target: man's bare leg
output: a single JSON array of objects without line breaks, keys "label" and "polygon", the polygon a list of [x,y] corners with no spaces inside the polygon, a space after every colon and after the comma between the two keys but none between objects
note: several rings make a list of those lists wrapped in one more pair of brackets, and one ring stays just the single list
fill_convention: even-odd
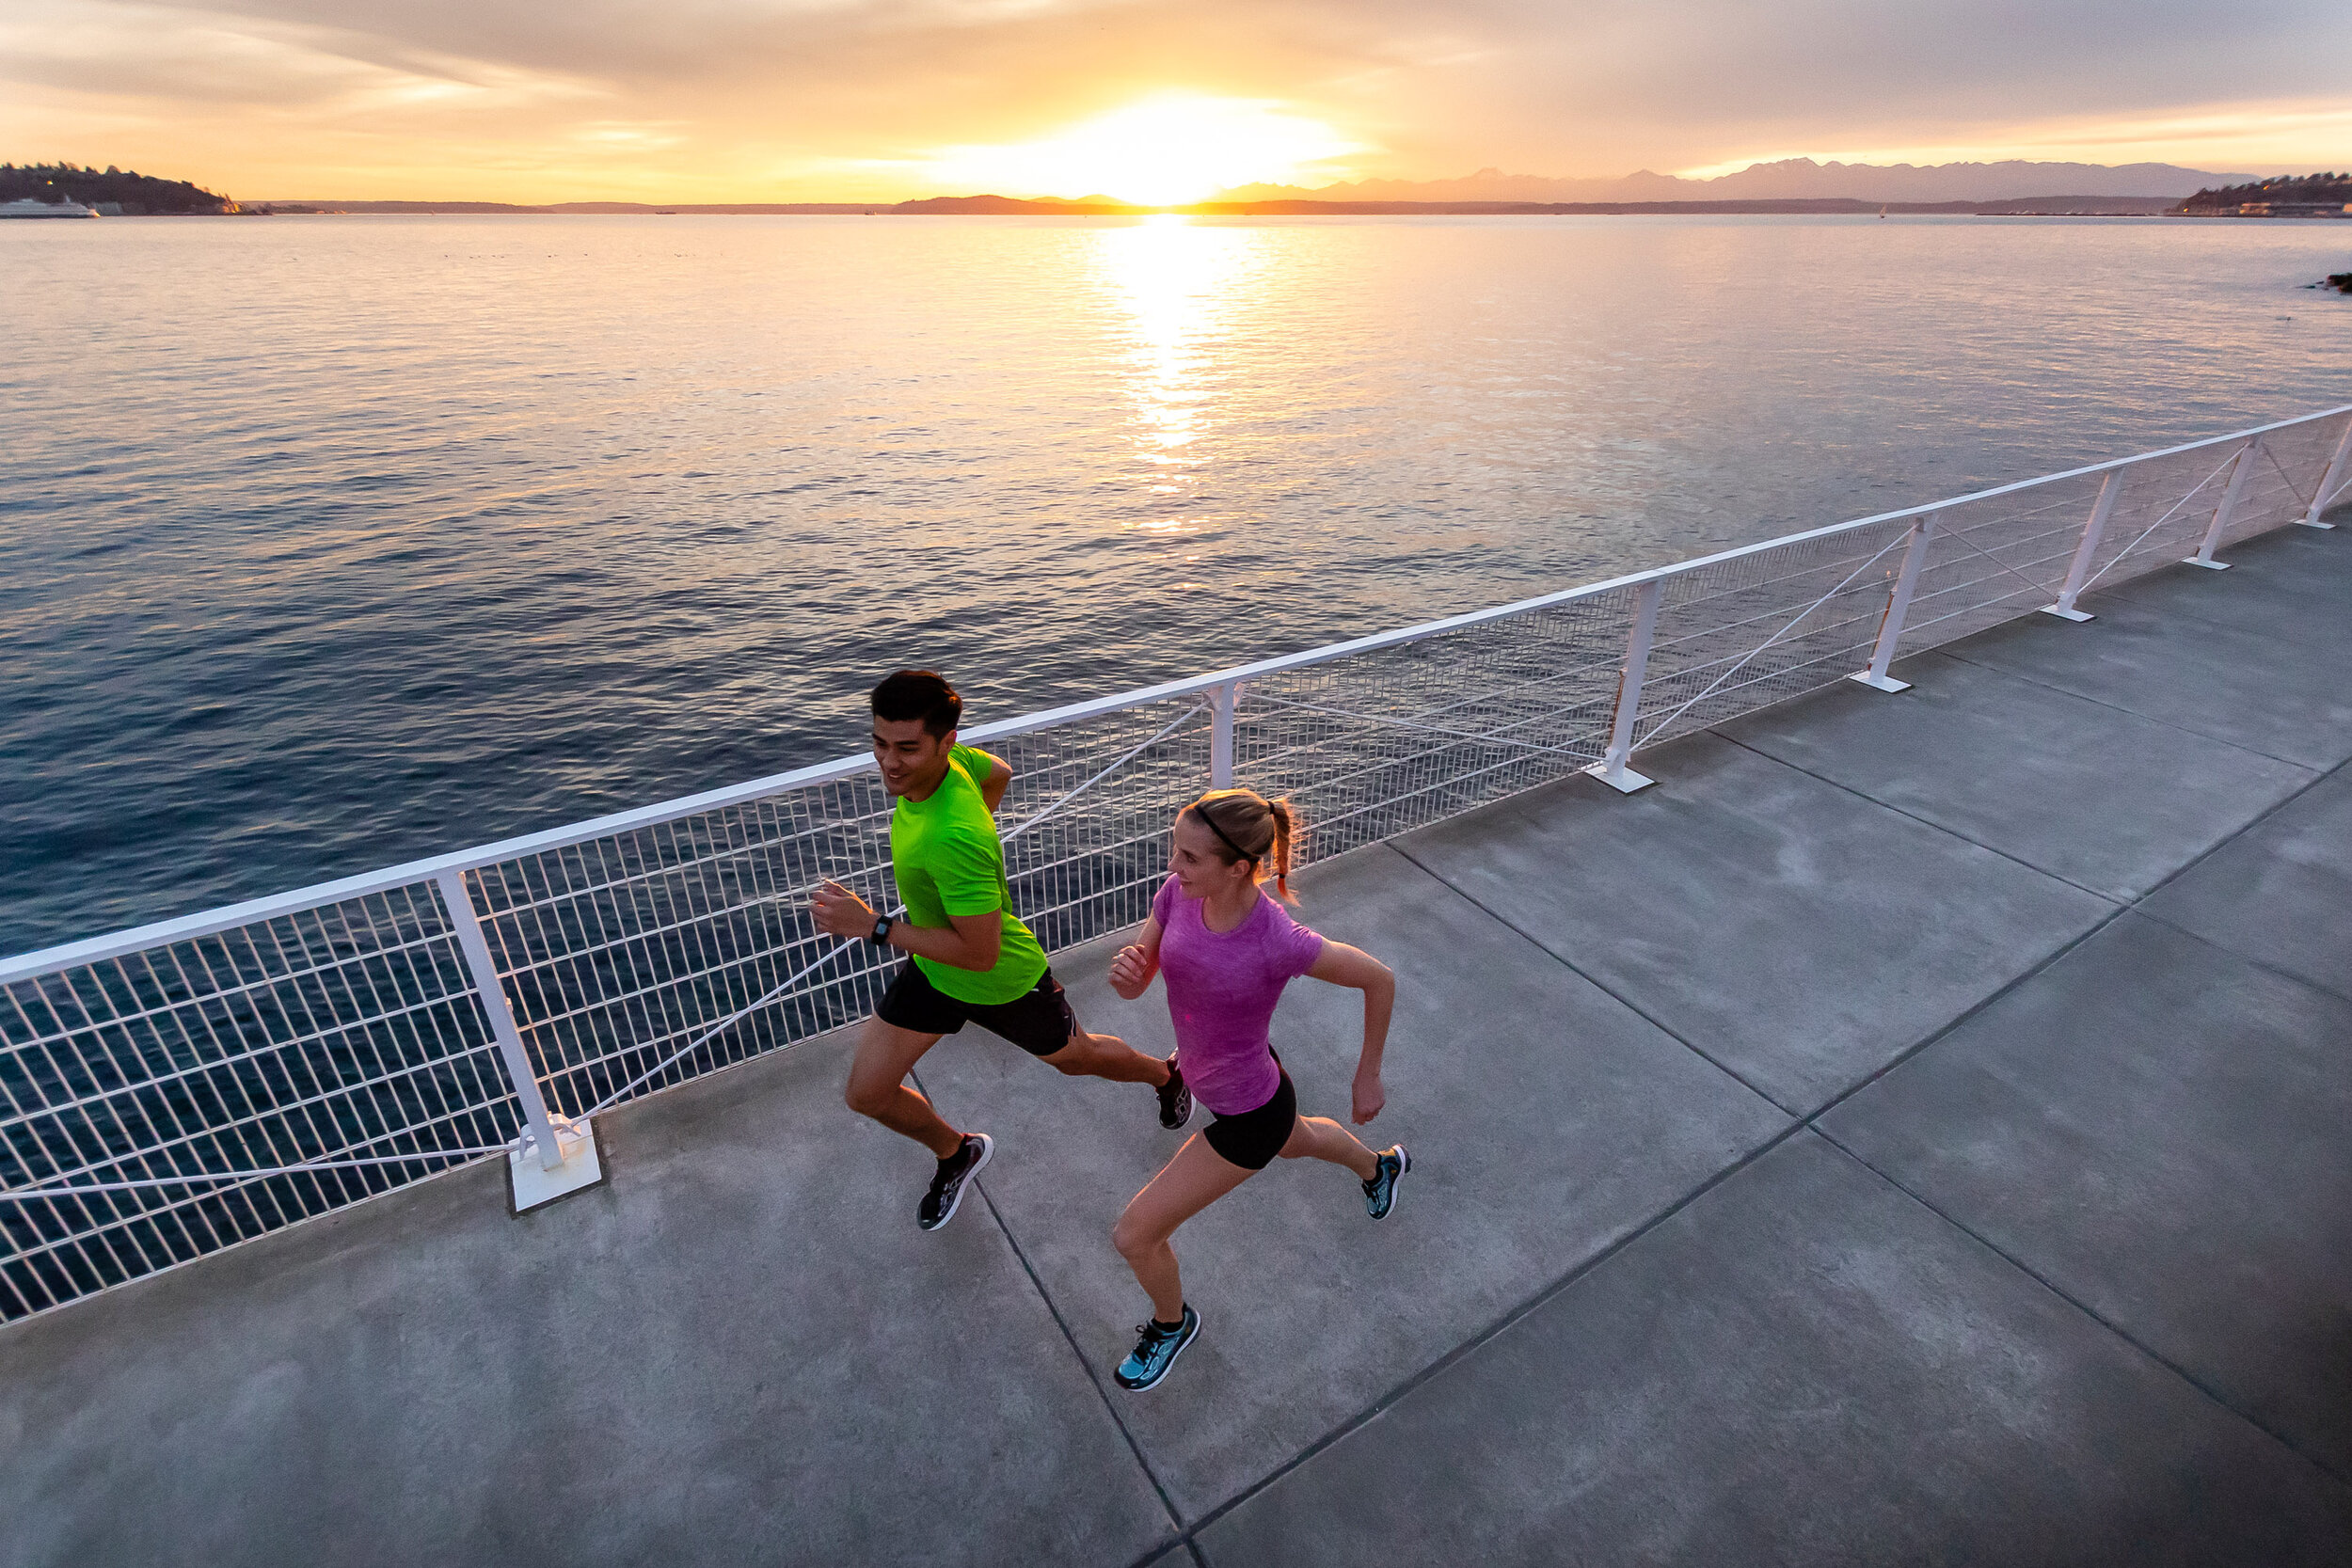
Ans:
[{"label": "man's bare leg", "polygon": [[1140,1083],[1157,1087],[1167,1084],[1170,1075],[1167,1063],[1136,1051],[1118,1036],[1089,1034],[1080,1026],[1065,1048],[1039,1058],[1068,1076],[1093,1076],[1116,1082]]},{"label": "man's bare leg", "polygon": [[925,1146],[940,1160],[951,1159],[961,1148],[964,1136],[938,1116],[929,1101],[903,1082],[917,1062],[943,1036],[912,1032],[869,1016],[862,1031],[844,1097],[849,1107]]}]

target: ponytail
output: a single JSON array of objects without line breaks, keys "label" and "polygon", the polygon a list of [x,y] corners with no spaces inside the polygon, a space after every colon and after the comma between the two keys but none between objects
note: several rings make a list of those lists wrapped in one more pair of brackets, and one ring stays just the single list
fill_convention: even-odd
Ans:
[{"label": "ponytail", "polygon": [[1288,882],[1293,862],[1294,832],[1292,808],[1286,799],[1279,798],[1266,803],[1274,825],[1273,838],[1270,847],[1275,886],[1279,896],[1285,902],[1296,903]]}]

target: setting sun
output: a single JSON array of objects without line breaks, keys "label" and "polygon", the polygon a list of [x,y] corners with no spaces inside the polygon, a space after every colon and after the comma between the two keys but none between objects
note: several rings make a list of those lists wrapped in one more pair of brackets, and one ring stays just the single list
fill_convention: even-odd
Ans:
[{"label": "setting sun", "polygon": [[1308,166],[1361,150],[1325,122],[1284,112],[1273,102],[1171,94],[1143,101],[1094,118],[1048,137],[1018,144],[961,146],[945,149],[927,167],[930,179],[944,189],[1025,196],[1106,196],[1147,205],[1200,201],[1231,185],[1292,181]]}]

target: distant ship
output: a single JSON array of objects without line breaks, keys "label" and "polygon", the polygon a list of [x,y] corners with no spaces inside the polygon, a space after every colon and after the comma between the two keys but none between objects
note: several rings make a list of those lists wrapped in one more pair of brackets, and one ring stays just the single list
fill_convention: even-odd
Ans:
[{"label": "distant ship", "polygon": [[51,204],[29,198],[19,198],[0,204],[0,218],[96,218],[101,214],[92,208],[72,201]]}]

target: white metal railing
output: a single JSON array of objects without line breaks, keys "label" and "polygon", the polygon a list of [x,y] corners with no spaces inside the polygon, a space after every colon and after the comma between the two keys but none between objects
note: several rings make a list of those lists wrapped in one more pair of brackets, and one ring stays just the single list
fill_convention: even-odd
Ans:
[{"label": "white metal railing", "polygon": [[[815,931],[806,896],[826,877],[890,903],[886,796],[863,755],[0,961],[0,1317],[22,1317],[481,1158],[520,1148],[552,1164],[568,1122],[860,1017],[887,977],[883,956]],[[2173,561],[2209,565],[2230,542],[2320,515],[2352,491],[2352,404],[2288,421],[1836,525],[1584,587],[975,728],[965,737],[1008,757],[1017,775],[1004,808],[1009,874],[1021,913],[1056,951],[1140,920],[1162,874],[1172,812],[1204,786],[1239,782],[1298,802],[1321,859],[1582,769],[1631,789],[1639,749],[1849,676],[1891,690],[1890,660],[2040,609],[2076,618],[2083,594]]]}]

